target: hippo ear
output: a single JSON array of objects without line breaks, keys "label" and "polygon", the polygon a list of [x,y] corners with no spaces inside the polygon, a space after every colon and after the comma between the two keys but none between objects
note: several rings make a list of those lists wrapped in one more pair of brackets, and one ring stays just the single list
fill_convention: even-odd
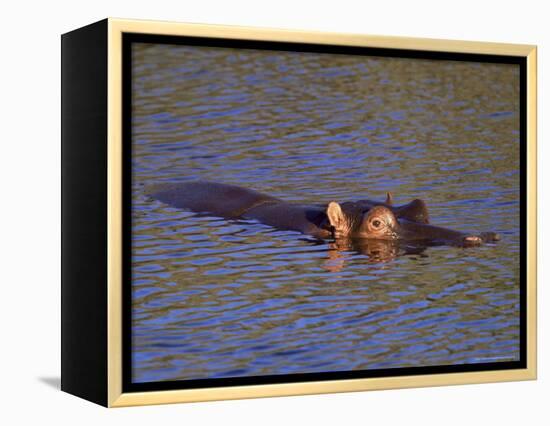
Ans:
[{"label": "hippo ear", "polygon": [[386,199],[385,204],[389,205],[393,205],[393,194],[391,192],[387,192],[386,195]]},{"label": "hippo ear", "polygon": [[330,202],[327,207],[327,211],[326,212],[331,226],[332,226],[336,229],[340,229],[344,223],[344,215],[340,206],[337,202]]},{"label": "hippo ear", "polygon": [[411,202],[405,205],[396,208],[395,211],[397,217],[405,219],[411,221],[420,223],[429,224],[430,223],[429,218],[427,207],[425,202],[419,199],[416,199]]}]

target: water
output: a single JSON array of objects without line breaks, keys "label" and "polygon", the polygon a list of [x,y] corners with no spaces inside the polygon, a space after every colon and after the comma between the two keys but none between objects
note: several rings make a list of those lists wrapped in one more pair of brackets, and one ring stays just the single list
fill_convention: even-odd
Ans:
[{"label": "water", "polygon": [[[132,284],[133,354],[132,378],[134,382],[197,379],[519,360],[519,68],[514,65],[402,59],[167,45],[135,44],[133,50],[133,280]],[[398,205],[420,197],[427,202],[433,224],[470,232],[495,231],[503,237],[498,244],[467,249],[443,246],[412,253],[358,250],[330,241],[321,242],[295,232],[278,230],[251,220],[231,221],[172,208],[146,196],[146,186],[152,183],[201,179],[245,186],[292,202],[319,203],[369,198],[384,200],[386,190],[394,193]]]}]

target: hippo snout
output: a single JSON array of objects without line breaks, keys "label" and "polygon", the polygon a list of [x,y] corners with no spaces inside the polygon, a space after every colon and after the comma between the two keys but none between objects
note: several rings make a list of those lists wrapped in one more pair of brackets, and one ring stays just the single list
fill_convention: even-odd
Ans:
[{"label": "hippo snout", "polygon": [[501,236],[497,233],[493,232],[484,232],[480,234],[480,236],[484,243],[485,242],[494,242],[499,241],[501,240]]},{"label": "hippo snout", "polygon": [[467,247],[472,246],[478,246],[484,243],[487,243],[499,241],[501,239],[500,235],[494,232],[484,232],[479,235],[469,235],[464,237],[462,241],[463,245]]},{"label": "hippo snout", "polygon": [[484,242],[480,236],[471,235],[473,236],[465,236],[462,241],[462,242],[465,247],[476,246],[480,245]]}]

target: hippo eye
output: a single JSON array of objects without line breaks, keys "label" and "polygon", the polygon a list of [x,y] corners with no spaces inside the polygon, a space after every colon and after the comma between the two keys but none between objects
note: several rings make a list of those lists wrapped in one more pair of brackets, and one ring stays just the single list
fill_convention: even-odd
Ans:
[{"label": "hippo eye", "polygon": [[376,219],[372,221],[372,226],[373,224],[374,228],[379,228],[381,225],[381,221],[377,219]]}]

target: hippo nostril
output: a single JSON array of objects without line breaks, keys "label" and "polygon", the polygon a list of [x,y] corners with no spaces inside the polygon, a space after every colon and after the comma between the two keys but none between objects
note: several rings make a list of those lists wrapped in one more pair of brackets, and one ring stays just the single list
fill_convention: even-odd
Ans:
[{"label": "hippo nostril", "polygon": [[464,244],[468,246],[478,245],[482,244],[483,240],[478,236],[465,236],[463,240]]}]

